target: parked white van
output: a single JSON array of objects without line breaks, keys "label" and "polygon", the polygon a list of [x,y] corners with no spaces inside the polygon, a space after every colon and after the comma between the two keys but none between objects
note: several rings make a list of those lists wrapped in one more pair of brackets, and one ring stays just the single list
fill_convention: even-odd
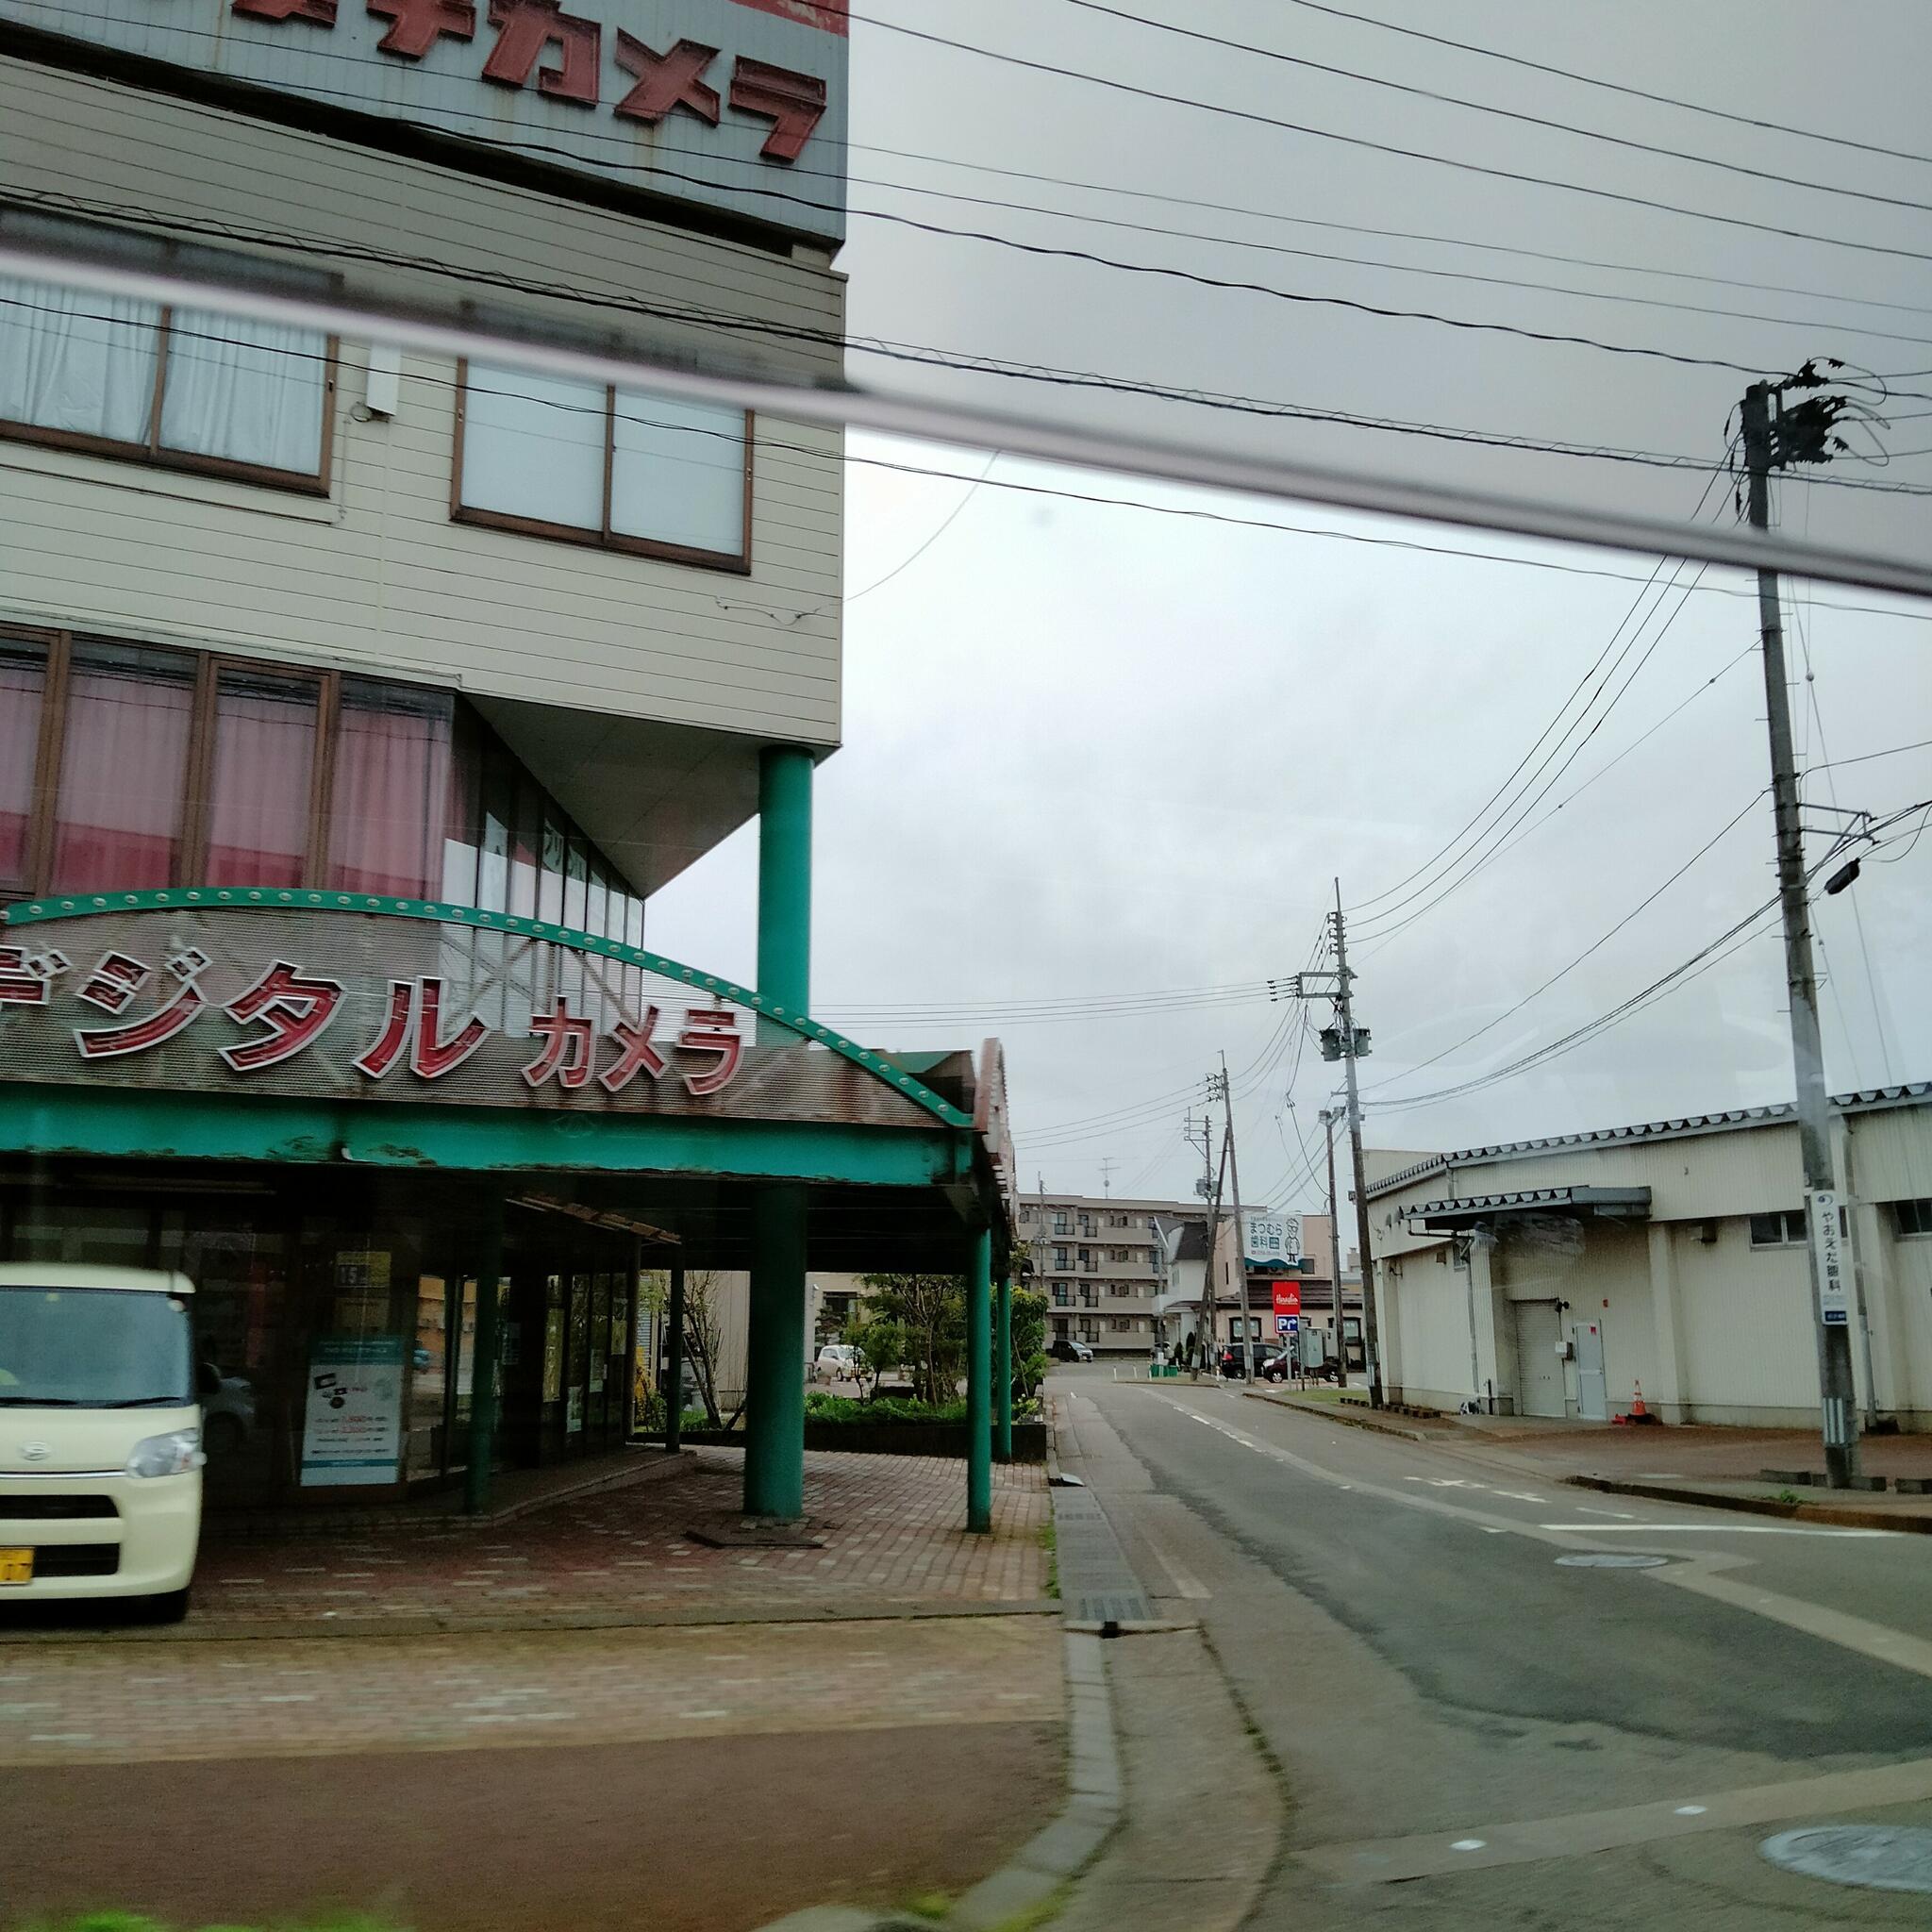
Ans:
[{"label": "parked white van", "polygon": [[140,1597],[157,1621],[175,1621],[185,1614],[200,1529],[203,1456],[192,1337],[192,1284],[179,1274],[26,1261],[0,1266],[0,1602]]}]

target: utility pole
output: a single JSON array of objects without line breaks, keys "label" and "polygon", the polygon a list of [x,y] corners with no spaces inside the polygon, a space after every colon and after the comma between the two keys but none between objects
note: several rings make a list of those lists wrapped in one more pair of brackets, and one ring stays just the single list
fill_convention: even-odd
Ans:
[{"label": "utility pole", "polygon": [[1197,1318],[1197,1378],[1201,1367],[1209,1365],[1209,1353],[1215,1345],[1216,1311],[1218,1305],[1218,1291],[1214,1276],[1222,1184],[1226,1173],[1227,1145],[1224,1134],[1222,1141],[1220,1168],[1217,1172],[1211,1152],[1211,1119],[1203,1111],[1202,1141],[1206,1169],[1204,1191],[1209,1204],[1201,1306]]},{"label": "utility pole", "polygon": [[1110,1183],[1112,1172],[1118,1163],[1113,1157],[1104,1157],[1100,1163],[1104,1198],[1110,1199]]},{"label": "utility pole", "polygon": [[[1346,962],[1345,924],[1338,877],[1333,929],[1335,944],[1340,1057],[1344,1061],[1348,1124],[1354,1182],[1362,1295],[1363,1340],[1371,1405],[1375,1409],[1384,1406],[1384,1399],[1374,1270],[1362,1149],[1360,1109],[1356,1064],[1360,1043],[1353,1021],[1350,974]],[[1341,1274],[1338,1228],[1338,1294]]]},{"label": "utility pole", "polygon": [[[1843,1270],[1812,949],[1777,573],[1764,568],[1757,572],[1759,621],[1772,770],[1779,897],[1783,923],[1798,1128],[1806,1193],[1807,1224],[1827,1484],[1847,1488],[1858,1474],[1857,1416],[1850,1341],[1848,1288]],[[1750,524],[1762,530],[1770,527],[1769,474],[1794,461],[1826,461],[1842,398],[1818,397],[1787,408],[1783,398],[1791,391],[1822,389],[1824,380],[1809,364],[1779,384],[1751,384],[1741,403],[1741,425]]]},{"label": "utility pole", "polygon": [[1324,1108],[1319,1116],[1326,1136],[1326,1176],[1337,1345],[1340,1357],[1339,1386],[1345,1388],[1347,1372],[1345,1321],[1345,1303],[1342,1285],[1343,1269],[1338,1218],[1334,1151],[1335,1123],[1343,1116],[1339,1108]]},{"label": "utility pole", "polygon": [[1255,1345],[1248,1306],[1244,1230],[1241,1216],[1230,1082],[1223,1053],[1220,1090],[1225,1110],[1225,1146],[1234,1220],[1236,1295],[1240,1338],[1241,1342],[1244,1378],[1253,1381],[1255,1369]]}]

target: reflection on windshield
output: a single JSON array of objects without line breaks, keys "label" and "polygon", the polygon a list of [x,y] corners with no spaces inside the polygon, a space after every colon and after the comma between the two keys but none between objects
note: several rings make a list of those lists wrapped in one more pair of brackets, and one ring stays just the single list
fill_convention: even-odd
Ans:
[{"label": "reflection on windshield", "polygon": [[0,1289],[0,1405],[66,1407],[187,1406],[193,1401],[189,1321],[185,1307],[175,1297],[146,1291],[24,1288]]}]

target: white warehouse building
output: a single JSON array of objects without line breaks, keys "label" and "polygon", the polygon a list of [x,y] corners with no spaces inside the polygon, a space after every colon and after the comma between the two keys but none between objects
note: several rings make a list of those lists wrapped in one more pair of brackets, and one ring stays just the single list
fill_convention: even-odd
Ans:
[{"label": "white warehouse building", "polygon": [[[1790,1105],[1724,1112],[1441,1154],[1371,1153],[1368,1194],[1385,1377],[1392,1398],[1449,1409],[1473,1400],[1498,1412],[1602,1420],[1627,1409],[1638,1394],[1663,1422],[1808,1427],[1817,1421],[1819,1387],[1797,1127]],[[1852,1347],[1862,1411],[1909,1431],[1932,1428],[1932,1082],[1845,1094],[1833,1100],[1832,1139],[1844,1236],[1857,1288]]]}]

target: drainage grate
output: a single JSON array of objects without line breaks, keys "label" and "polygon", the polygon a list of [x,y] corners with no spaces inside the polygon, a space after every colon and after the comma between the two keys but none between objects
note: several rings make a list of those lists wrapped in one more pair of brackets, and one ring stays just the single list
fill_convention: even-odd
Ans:
[{"label": "drainage grate", "polygon": [[1932,1828],[1861,1825],[1807,1827],[1776,1835],[1761,1843],[1761,1855],[1783,1869],[1842,1885],[1914,1893],[1932,1893]]},{"label": "drainage grate", "polygon": [[1075,1621],[1106,1624],[1152,1620],[1155,1612],[1127,1559],[1110,1524],[1091,1490],[1059,1489],[1053,1492],[1057,1557],[1062,1591]]},{"label": "drainage grate", "polygon": [[1669,1560],[1662,1555],[1616,1552],[1592,1552],[1562,1556],[1554,1560],[1560,1567],[1571,1567],[1627,1570],[1658,1567]]}]

